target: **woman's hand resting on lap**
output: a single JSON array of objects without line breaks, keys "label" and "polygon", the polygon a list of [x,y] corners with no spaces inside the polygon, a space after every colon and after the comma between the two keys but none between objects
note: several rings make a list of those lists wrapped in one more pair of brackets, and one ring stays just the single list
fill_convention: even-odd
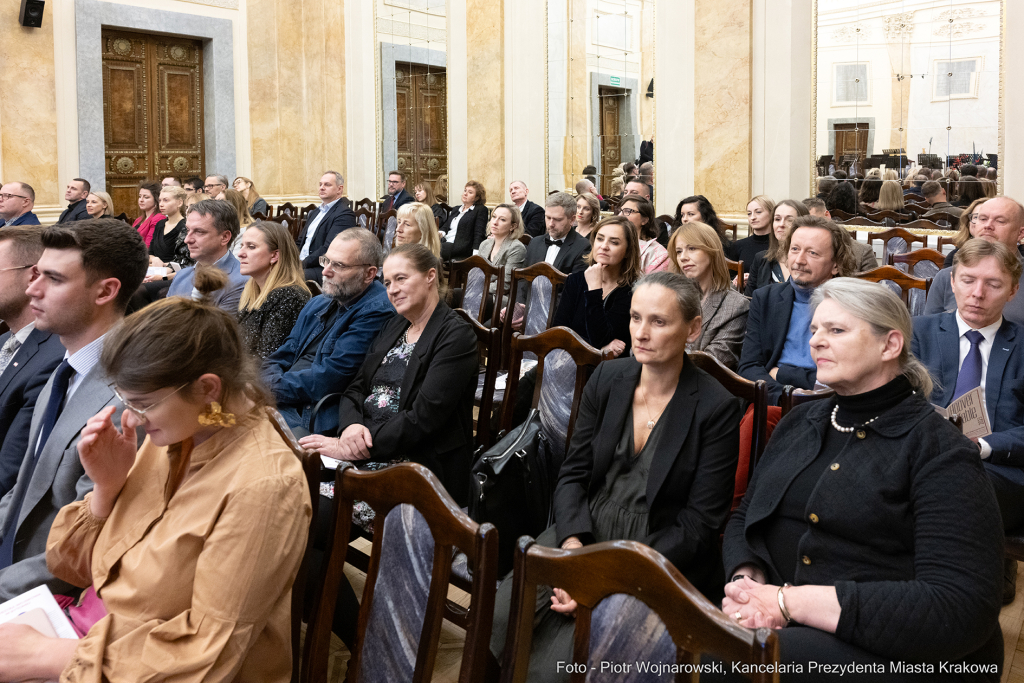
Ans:
[{"label": "woman's hand resting on lap", "polygon": [[[559,588],[554,588],[553,592],[551,609],[556,612],[563,614],[570,617],[574,615],[577,607],[577,602],[571,598],[567,592]],[[583,547],[582,543],[576,536],[571,536],[562,543],[561,548],[565,550],[570,550]]]},{"label": "woman's hand resting on lap", "polygon": [[325,456],[346,461],[356,461],[365,460],[371,458],[369,450],[373,446],[370,432],[363,424],[353,424],[346,428],[338,439],[315,434],[304,437],[298,441],[303,448],[316,451]]}]

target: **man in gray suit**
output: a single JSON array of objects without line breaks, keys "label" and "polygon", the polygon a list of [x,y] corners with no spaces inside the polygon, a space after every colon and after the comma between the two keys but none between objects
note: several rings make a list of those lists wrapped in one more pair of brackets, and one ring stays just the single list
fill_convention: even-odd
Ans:
[{"label": "man in gray suit", "polygon": [[46,229],[43,234],[44,251],[37,264],[39,275],[27,289],[37,329],[56,333],[67,352],[39,395],[31,420],[27,450],[14,488],[0,500],[0,603],[45,583],[56,594],[79,590],[53,577],[45,563],[46,540],[59,508],[83,497],[93,488],[78,459],[77,440],[87,420],[108,405],[117,405],[116,422],[122,409],[98,364],[105,335],[122,320],[129,299],[142,282],[148,266],[148,251],[137,231],[115,219],[92,219]]}]

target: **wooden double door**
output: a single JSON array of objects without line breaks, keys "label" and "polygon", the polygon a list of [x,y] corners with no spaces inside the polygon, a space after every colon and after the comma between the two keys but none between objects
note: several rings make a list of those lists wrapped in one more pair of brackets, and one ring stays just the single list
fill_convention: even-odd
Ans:
[{"label": "wooden double door", "polygon": [[409,63],[395,63],[395,80],[397,119],[397,135],[396,145],[398,170],[407,174],[406,189],[411,194],[415,184],[422,180],[430,181],[436,189],[436,179],[448,173],[447,161],[446,72],[443,68]]},{"label": "wooden double door", "polygon": [[612,195],[610,184],[613,179],[611,170],[622,162],[622,137],[620,133],[620,117],[624,110],[625,91],[623,89],[601,86],[598,90],[600,113],[600,132],[601,170],[598,186],[601,195],[607,197]]},{"label": "wooden double door", "polygon": [[856,156],[859,169],[867,154],[869,123],[851,123],[849,124],[835,124],[835,162],[836,168],[845,167],[843,160],[845,156]]},{"label": "wooden double door", "polygon": [[112,196],[115,214],[125,212],[131,217],[138,215],[137,185],[144,180],[159,182],[162,177],[173,176],[183,179],[193,176],[205,177],[203,115],[202,42],[194,39],[104,29],[102,36],[104,136],[107,190]]}]

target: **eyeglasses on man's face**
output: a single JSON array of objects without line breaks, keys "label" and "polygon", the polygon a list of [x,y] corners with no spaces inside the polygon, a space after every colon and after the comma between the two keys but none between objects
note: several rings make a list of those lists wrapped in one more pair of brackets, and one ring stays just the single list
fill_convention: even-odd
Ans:
[{"label": "eyeglasses on man's face", "polygon": [[24,200],[28,200],[29,198],[25,196],[4,193],[0,193],[0,200],[6,201],[15,198],[19,198]]},{"label": "eyeglasses on man's face", "polygon": [[117,388],[112,385],[110,387],[115,395],[121,402],[125,408],[129,410],[141,419],[146,419],[146,414],[177,393],[186,386],[188,386],[188,382],[178,387],[173,391],[150,405],[145,407],[140,407],[128,400],[124,398]]},{"label": "eyeglasses on man's face", "polygon": [[321,256],[318,260],[323,269],[341,270],[360,267],[368,267],[372,264],[345,264],[339,261],[333,261],[325,256]]}]

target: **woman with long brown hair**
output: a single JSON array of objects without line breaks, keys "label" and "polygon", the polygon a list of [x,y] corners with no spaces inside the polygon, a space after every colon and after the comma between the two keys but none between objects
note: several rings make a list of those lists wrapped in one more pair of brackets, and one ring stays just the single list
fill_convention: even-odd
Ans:
[{"label": "woman with long brown hair", "polygon": [[141,215],[133,222],[132,227],[139,232],[148,248],[152,240],[157,223],[167,218],[158,211],[158,200],[162,188],[158,183],[144,182],[139,184],[138,193],[138,205]]},{"label": "woman with long brown hair", "polygon": [[232,184],[233,189],[239,192],[245,200],[248,211],[251,214],[261,213],[268,218],[268,204],[259,194],[256,189],[252,180],[244,177],[237,177]]}]

